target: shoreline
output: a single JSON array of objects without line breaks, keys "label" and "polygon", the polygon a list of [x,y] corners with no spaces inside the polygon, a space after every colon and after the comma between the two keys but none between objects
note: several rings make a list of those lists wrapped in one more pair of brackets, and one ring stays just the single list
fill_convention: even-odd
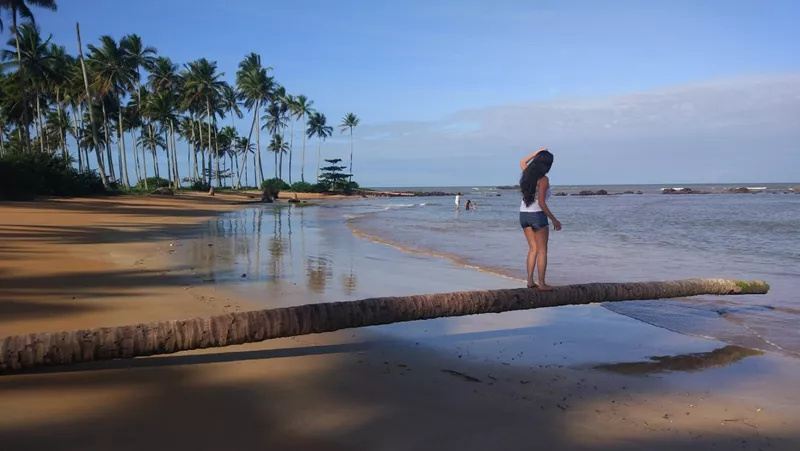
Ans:
[{"label": "shoreline", "polygon": [[[168,356],[83,365],[43,372],[0,377],[0,407],[11,413],[0,420],[0,439],[16,449],[86,449],[88,442],[101,449],[134,447],[179,434],[189,446],[258,447],[267,440],[282,449],[389,449],[398,446],[427,449],[437,440],[437,449],[528,449],[532,441],[558,449],[706,449],[710,444],[745,449],[792,449],[798,442],[792,395],[779,402],[785,380],[796,374],[797,366],[769,352],[698,373],[653,373],[643,376],[627,376],[591,369],[604,362],[646,361],[646,356],[711,352],[722,344],[669,332],[593,306],[425,321],[342,331]],[[338,228],[322,208],[230,204],[204,196],[179,210],[175,199],[123,200],[112,206],[72,200],[71,210],[17,211],[16,227],[8,205],[0,205],[1,277],[7,281],[23,275],[15,264],[39,274],[0,288],[0,299],[18,298],[19,303],[48,301],[16,319],[0,314],[0,331],[42,325],[89,324],[94,321],[183,313],[188,317],[288,303],[370,297],[378,294],[495,287],[513,283],[436,257],[414,255],[358,238],[342,222]],[[68,304],[94,305],[101,310],[45,312],[43,308],[61,305]],[[50,275],[62,274],[48,286],[43,285],[48,269],[35,267],[51,258]],[[104,281],[96,275],[100,268],[126,274]],[[75,274],[90,272],[79,287],[74,284]],[[65,287],[80,291],[77,299],[69,299]],[[229,412],[224,418],[208,416],[222,408]],[[70,409],[69,418],[57,418],[62,409]],[[217,277],[213,283],[203,282],[211,273]],[[145,273],[142,280],[129,273]]]}]

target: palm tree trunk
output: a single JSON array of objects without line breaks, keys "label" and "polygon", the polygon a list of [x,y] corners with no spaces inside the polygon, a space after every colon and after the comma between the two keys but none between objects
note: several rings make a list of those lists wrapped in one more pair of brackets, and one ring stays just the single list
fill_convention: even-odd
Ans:
[{"label": "palm tree trunk", "polygon": [[[235,171],[237,175],[240,174],[239,169],[239,161],[238,154],[236,157],[232,156],[232,162],[231,164],[233,169],[235,163]],[[234,186],[233,174],[231,174],[231,187],[234,188],[235,184]],[[237,182],[236,188],[238,188],[238,179]]]},{"label": "palm tree trunk", "polygon": [[256,177],[256,183],[259,188],[264,179],[261,156],[260,137],[260,120],[258,116],[260,104],[257,100],[254,111],[256,116],[256,130],[257,152],[256,154],[257,158],[254,168],[260,176],[260,178]]},{"label": "palm tree trunk", "polygon": [[36,101],[37,117],[38,129],[37,133],[39,134],[40,146],[41,152],[44,153],[45,151],[45,133],[44,126],[42,122],[42,119],[40,105],[40,95],[38,89],[36,92]]},{"label": "palm tree trunk", "polygon": [[[109,123],[106,110],[104,99],[100,99],[102,108],[104,124],[104,132],[106,147],[106,152],[108,163],[109,168],[109,172],[112,176],[116,177],[111,150],[110,139],[110,130]],[[121,178],[118,178],[117,181],[121,180]]]},{"label": "palm tree trunk", "polygon": [[[23,108],[22,115],[25,132],[26,141],[23,145],[23,149],[31,150],[30,145],[31,145],[30,141],[28,117],[28,107],[26,91],[24,85],[25,81],[23,77],[20,77],[20,91],[22,94],[22,106]],[[15,40],[18,62],[18,66],[19,70],[22,70],[21,54],[19,39],[19,33],[17,19],[17,10],[12,7],[12,24]],[[80,43],[80,37],[78,34],[78,40]],[[85,75],[85,68],[84,70],[84,77]]]},{"label": "palm tree trunk", "polygon": [[237,182],[237,189],[241,188],[241,182],[242,174],[245,173],[245,183],[247,183],[247,176],[245,172],[247,165],[247,155],[250,143],[254,129],[256,124],[257,114],[256,114],[251,124],[251,128],[249,132],[248,137],[245,144],[245,148],[242,153],[242,159],[241,172],[238,173]]},{"label": "palm tree trunk", "polygon": [[[193,112],[190,116],[192,122],[191,125],[191,138],[192,142],[190,146],[190,151],[192,152],[191,156],[193,161],[193,181],[197,181],[198,177],[197,156],[197,149],[194,145],[195,137],[195,131],[194,116]],[[200,147],[202,147],[202,135],[199,137],[200,141]]]},{"label": "palm tree trunk", "polygon": [[[160,174],[158,162],[157,157],[157,150],[155,146],[155,140],[153,128],[152,123],[148,124],[148,128],[150,139],[150,146],[151,156],[153,161],[154,171],[154,175],[156,178],[160,178]],[[155,187],[158,188],[158,186]]]},{"label": "palm tree trunk", "polygon": [[136,140],[135,131],[131,128],[130,134],[134,148],[133,157],[134,155],[134,161],[135,173],[138,186],[142,180],[141,171],[141,165],[139,155],[138,144]]},{"label": "palm tree trunk", "polygon": [[277,338],[328,332],[346,329],[428,319],[593,303],[688,297],[702,295],[725,295],[766,294],[770,287],[763,282],[747,282],[718,279],[694,279],[668,282],[620,283],[597,283],[559,287],[551,292],[525,288],[377,298],[345,302],[321,303],[256,311],[230,313],[213,317],[64,332],[21,335],[0,339],[0,371],[20,370],[46,366],[174,353],[182,351],[257,342]]},{"label": "palm tree trunk", "polygon": [[179,173],[178,158],[174,128],[174,125],[172,121],[170,121],[170,138],[172,143],[173,155],[173,166],[175,181],[175,185],[178,190],[181,186],[181,182]]},{"label": "palm tree trunk", "polygon": [[91,125],[95,147],[95,152],[97,157],[98,169],[103,185],[107,189],[109,186],[99,149],[99,138],[93,112],[91,105],[91,101],[92,97],[90,92],[87,73],[82,50],[82,45],[81,41],[79,23],[76,23],[76,32],[77,36],[79,57],[81,64],[82,72],[87,99],[87,103],[89,110]]},{"label": "palm tree trunk", "polygon": [[[56,88],[56,98],[57,112],[59,119],[59,135],[61,143],[62,153],[62,157],[65,161],[67,159],[66,130],[63,129],[61,121],[62,117],[64,114],[63,109],[61,103],[60,94],[60,90]],[[2,146],[2,129],[0,129],[0,149]]]},{"label": "palm tree trunk", "polygon": [[78,121],[73,123],[77,147],[79,170],[81,173],[88,169],[88,160],[84,158],[82,142],[83,138],[81,130],[84,128],[82,102],[80,105],[80,115],[74,103],[71,104],[71,109],[76,121]]},{"label": "palm tree trunk", "polygon": [[167,174],[168,186],[173,187],[174,180],[172,168],[171,149],[167,128],[162,124],[163,133],[165,141],[165,149],[167,168]]},{"label": "palm tree trunk", "polygon": [[352,177],[353,173],[352,169],[353,165],[353,128],[351,125],[350,130],[350,166],[349,171],[350,175],[349,179],[349,183],[352,183]]},{"label": "palm tree trunk", "polygon": [[[145,190],[149,192],[147,166],[147,162],[146,147],[144,143],[142,143],[142,150],[141,148],[142,155],[141,162],[142,160],[143,179]],[[139,134],[141,140],[142,135],[143,137],[144,130],[140,126]]]},{"label": "palm tree trunk", "polygon": [[292,182],[292,166],[293,144],[293,138],[294,134],[293,130],[295,121],[293,116],[290,116],[290,145],[288,159],[288,182],[291,186]]},{"label": "palm tree trunk", "polygon": [[[284,151],[283,147],[280,148],[278,152],[279,152],[278,159],[279,159],[278,168],[278,173],[277,177],[281,180],[283,180],[283,172],[282,174],[283,166],[283,155]],[[282,129],[281,139],[282,146],[285,146],[285,126],[283,126]]]},{"label": "palm tree trunk", "polygon": [[[120,107],[118,111],[118,147],[121,157],[123,179],[126,186],[129,190],[131,187],[128,172],[127,163],[126,148],[124,136],[123,125],[122,108]],[[120,106],[122,103],[122,99],[120,99]]]},{"label": "palm tree trunk", "polygon": [[302,116],[303,127],[302,136],[302,140],[301,163],[301,181],[305,183],[304,174],[304,170],[305,162],[304,164],[305,150],[305,146],[306,132],[307,124],[305,120],[305,113]]},{"label": "palm tree trunk", "polygon": [[[221,188],[220,167],[220,163],[219,142],[218,137],[216,119],[213,127],[214,135],[214,155],[213,155],[215,163],[216,182],[217,188]],[[209,163],[209,170],[210,168],[210,161]]]},{"label": "palm tree trunk", "polygon": [[208,180],[209,188],[212,184],[211,159],[212,158],[211,151],[212,153],[211,136],[212,136],[211,131],[211,121],[210,98],[206,97],[207,109],[207,128],[209,160],[208,169]]},{"label": "palm tree trunk", "polygon": [[317,183],[319,183],[319,171],[320,167],[321,149],[321,143],[322,141],[320,136],[318,136],[318,149],[317,164],[316,175]]}]

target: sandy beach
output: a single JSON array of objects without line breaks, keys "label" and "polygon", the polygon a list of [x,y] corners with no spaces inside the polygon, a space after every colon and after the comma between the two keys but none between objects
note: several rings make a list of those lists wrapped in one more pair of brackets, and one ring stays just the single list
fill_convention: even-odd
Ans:
[{"label": "sandy beach", "polygon": [[[800,372],[798,361],[778,354],[754,352],[715,341],[675,334],[592,305],[427,321],[352,330],[165,356],[50,369],[36,373],[0,375],[0,443],[3,449],[24,450],[232,449],[329,450],[520,450],[539,449],[572,450],[795,450],[800,448],[800,392],[793,381]],[[358,238],[323,207],[247,204],[249,197],[218,193],[215,197],[193,195],[51,200],[26,203],[0,203],[0,336],[214,315],[220,312],[389,295],[511,287],[520,282],[473,270],[439,258],[413,254]]]}]

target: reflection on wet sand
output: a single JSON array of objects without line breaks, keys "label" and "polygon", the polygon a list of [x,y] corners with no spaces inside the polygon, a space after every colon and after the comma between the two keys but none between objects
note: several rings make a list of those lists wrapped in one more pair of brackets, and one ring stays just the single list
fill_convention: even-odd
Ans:
[{"label": "reflection on wet sand", "polygon": [[655,356],[644,362],[626,362],[594,366],[593,368],[627,375],[645,375],[672,371],[689,372],[695,372],[729,365],[751,356],[762,355],[762,351],[731,345],[708,352],[695,353],[671,356]]},{"label": "reflection on wet sand", "polygon": [[195,272],[207,282],[226,283],[263,295],[284,296],[288,290],[324,295],[313,300],[318,301],[355,295],[358,283],[357,264],[358,255],[350,242],[355,239],[345,227],[333,226],[334,217],[318,208],[311,209],[292,206],[277,205],[229,213],[209,222],[200,239],[187,244],[189,249],[181,253]]}]

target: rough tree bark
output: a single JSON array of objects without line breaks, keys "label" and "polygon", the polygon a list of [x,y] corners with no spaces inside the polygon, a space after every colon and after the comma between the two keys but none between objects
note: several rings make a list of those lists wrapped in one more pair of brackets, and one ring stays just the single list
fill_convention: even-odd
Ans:
[{"label": "rough tree bark", "polygon": [[182,351],[263,341],[269,339],[335,331],[345,329],[435,318],[592,303],[685,297],[703,295],[766,294],[770,287],[764,282],[747,282],[719,279],[691,279],[665,282],[619,283],[595,283],[560,287],[544,292],[525,288],[377,298],[346,302],[323,303],[247,312],[230,313],[213,317],[64,332],[21,335],[0,339],[0,371],[27,369],[46,366],[174,353]]}]

